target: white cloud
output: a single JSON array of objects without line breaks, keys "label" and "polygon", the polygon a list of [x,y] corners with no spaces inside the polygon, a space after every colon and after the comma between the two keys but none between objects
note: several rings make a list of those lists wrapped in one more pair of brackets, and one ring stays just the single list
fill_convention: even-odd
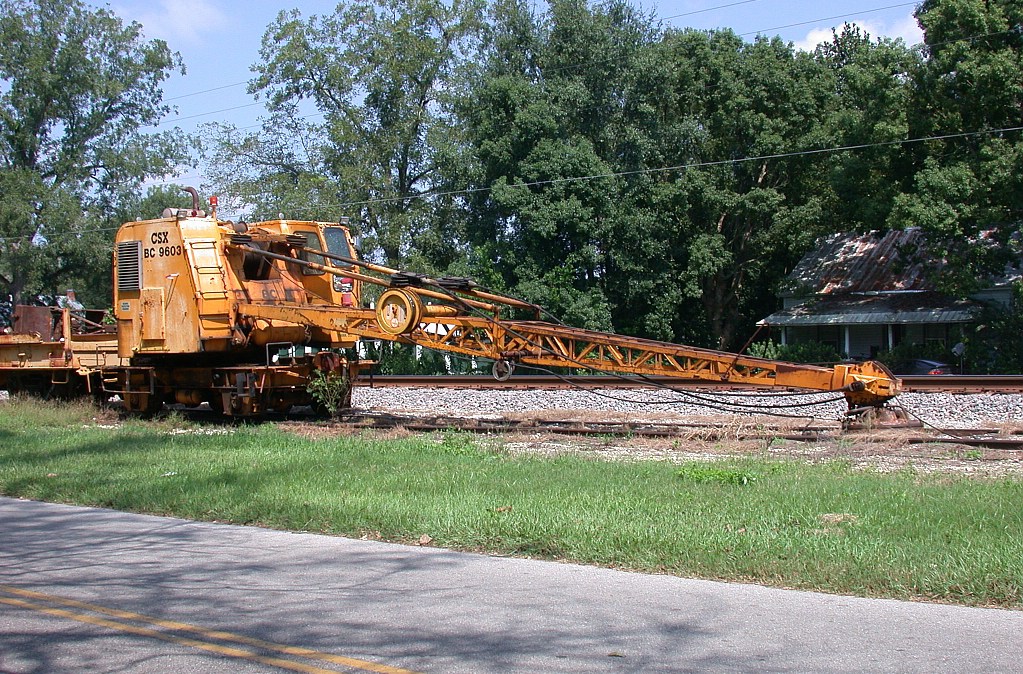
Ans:
[{"label": "white cloud", "polygon": [[114,10],[119,16],[141,23],[147,38],[158,38],[166,40],[173,50],[176,45],[197,43],[203,40],[207,34],[216,32],[228,26],[228,16],[211,0],[161,0],[151,1],[121,0],[120,6],[115,6]]},{"label": "white cloud", "polygon": [[[910,47],[923,41],[923,33],[912,14],[891,22],[865,21],[849,21],[850,24],[858,26],[864,31],[869,34],[872,40],[876,40],[880,37],[893,38],[901,38]],[[795,41],[796,50],[811,51],[820,43],[830,41],[832,37],[832,28],[825,28],[817,27],[808,32],[803,39]]]},{"label": "white cloud", "polygon": [[803,51],[813,51],[820,42],[829,42],[832,38],[832,28],[814,28],[802,39],[795,42],[795,49]]},{"label": "white cloud", "polygon": [[894,38],[901,37],[907,45],[911,46],[922,43],[924,39],[924,35],[922,30],[914,17],[908,16],[897,22],[893,25],[887,35]]}]

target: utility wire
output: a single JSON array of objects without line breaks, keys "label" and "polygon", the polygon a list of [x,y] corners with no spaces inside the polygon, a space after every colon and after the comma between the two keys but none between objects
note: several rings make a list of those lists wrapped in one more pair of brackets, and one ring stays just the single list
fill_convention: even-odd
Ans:
[{"label": "utility wire", "polygon": [[245,81],[223,85],[203,90],[179,95],[165,99],[164,102],[168,102],[214,92],[236,87],[248,84],[248,80]]},{"label": "utility wire", "polygon": [[[917,5],[917,2],[908,2],[869,9],[845,14],[826,17],[747,32],[739,33],[740,37],[754,35],[827,21],[887,10]],[[262,103],[255,102],[202,113],[198,113],[184,117],[163,120],[150,126],[155,127],[222,113],[253,107]],[[928,50],[941,46],[958,42],[970,42],[981,39],[1020,31],[1020,26],[1015,26],[1010,29],[922,45]],[[742,0],[740,1],[679,14],[657,18],[662,22],[731,7],[753,3],[760,0]],[[164,100],[168,102],[214,92],[247,84],[248,80],[176,96]],[[556,72],[576,69],[589,66],[601,61],[591,62],[583,64],[557,66],[545,69],[546,72]],[[326,114],[324,113],[312,113],[295,119],[305,119]],[[238,128],[244,130],[261,126],[260,123]],[[837,26],[831,26],[833,31]]]},{"label": "utility wire", "polygon": [[[911,2],[875,8],[852,13],[827,17],[737,34],[742,37],[795,27],[867,13],[915,5],[919,3]],[[213,115],[262,105],[260,101],[187,116],[166,119],[144,128],[152,128]],[[994,36],[1021,32],[1021,26],[1014,26],[1009,29],[922,45],[928,50],[941,46],[962,42],[970,42]],[[742,0],[742,1],[660,18],[663,21],[759,1],[760,0]],[[217,91],[242,85],[248,82],[240,82],[173,97],[165,100],[171,101]],[[546,68],[544,72],[555,72],[571,70],[589,66],[596,62]],[[261,127],[265,124],[262,122],[235,128],[240,131]],[[325,115],[324,111],[293,118],[294,119],[308,119]],[[705,86],[705,90],[718,86]]]},{"label": "utility wire", "polygon": [[[665,17],[656,17],[660,21],[667,21],[703,13],[706,13],[722,9],[759,2],[761,0],[740,0],[740,1],[673,15]],[[249,84],[250,80],[247,80],[178,95],[170,98],[164,99],[164,102],[168,102],[237,87]],[[214,113],[205,113],[208,114],[216,114]]]},{"label": "utility wire", "polygon": [[741,5],[751,4],[760,0],[741,0],[738,1],[706,8],[668,16],[666,17],[658,17],[658,20],[663,21],[667,21],[679,18],[682,18],[699,14],[707,13],[721,9],[729,8]]},{"label": "utility wire", "polygon": [[911,6],[916,6],[920,2],[908,2],[865,10],[846,14],[830,16],[812,20],[783,25],[756,31],[747,32],[739,34],[741,36],[746,36],[808,25],[819,22],[835,20],[866,13],[870,13]]},{"label": "utility wire", "polygon": [[262,101],[258,101],[252,103],[235,106],[207,112],[195,114],[183,117],[179,117],[163,120],[152,125],[154,127],[198,118],[247,108],[264,105]]},{"label": "utility wire", "polygon": [[[816,149],[732,159],[690,163],[673,166],[554,179],[510,184],[507,188],[525,188],[584,181],[705,168],[803,156],[809,156],[900,145],[1023,131],[1022,125],[980,131],[964,132],[923,137]],[[373,199],[332,204],[322,204],[316,207],[317,211],[365,206],[409,200],[453,196],[463,196],[494,191],[493,185],[461,190],[426,192],[414,195]],[[28,240],[35,237],[28,235],[19,237],[7,237],[3,240],[9,242]],[[85,233],[117,230],[113,228],[81,229],[79,233]],[[311,209],[297,211],[306,212]]]},{"label": "utility wire", "polygon": [[[892,146],[1021,131],[1023,126],[1016,126],[989,130],[953,133],[909,139],[905,139],[831,147],[772,154],[741,158],[690,163],[663,167],[597,174],[509,184],[506,188],[527,188],[593,180],[670,172],[763,161],[842,152]],[[342,209],[358,206],[365,206],[418,199],[454,196],[463,196],[494,191],[494,185],[461,190],[443,191],[429,191],[413,195],[389,197],[321,205],[319,209],[332,208]]]}]

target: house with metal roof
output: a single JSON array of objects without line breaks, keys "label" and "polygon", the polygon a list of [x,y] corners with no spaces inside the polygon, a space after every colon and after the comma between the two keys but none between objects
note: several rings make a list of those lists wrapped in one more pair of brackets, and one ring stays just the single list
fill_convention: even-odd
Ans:
[{"label": "house with metal roof", "polygon": [[871,358],[898,345],[938,342],[950,346],[961,340],[965,325],[976,320],[985,303],[998,302],[1008,306],[1011,301],[1013,277],[991,282],[991,287],[968,299],[947,297],[937,290],[934,277],[941,263],[927,255],[921,230],[912,228],[879,234],[834,234],[820,240],[815,250],[805,256],[788,277],[780,296],[784,307],[758,323],[779,330],[781,344],[812,342],[823,343],[852,358]]}]

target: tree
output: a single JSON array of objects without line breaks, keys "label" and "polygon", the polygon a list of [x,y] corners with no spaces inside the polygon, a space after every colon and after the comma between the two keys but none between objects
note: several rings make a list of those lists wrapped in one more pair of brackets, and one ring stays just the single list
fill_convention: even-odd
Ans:
[{"label": "tree", "polygon": [[914,78],[914,95],[910,110],[910,137],[947,137],[913,145],[910,156],[915,170],[913,182],[897,197],[889,222],[893,227],[921,226],[935,257],[945,260],[942,277],[944,289],[953,294],[966,294],[990,277],[1003,271],[1008,260],[1020,257],[1020,223],[1023,218],[1023,137],[1019,131],[1006,131],[1020,126],[1020,112],[1023,107],[1023,6],[1014,0],[927,0],[918,7],[916,15],[925,32],[925,59]]},{"label": "tree", "polygon": [[[341,3],[332,15],[303,19],[298,11],[281,13],[265,34],[252,91],[266,96],[275,118],[296,117],[303,101],[311,101],[323,120],[305,125],[313,141],[299,150],[278,136],[271,139],[244,138],[236,145],[235,158],[256,157],[250,166],[266,195],[261,203],[269,203],[287,189],[293,196],[305,191],[315,195],[305,213],[322,217],[329,206],[334,215],[352,216],[370,248],[380,249],[385,262],[395,266],[407,264],[415,251],[426,251],[432,266],[441,266],[461,255],[454,249],[452,198],[439,196],[446,186],[445,169],[455,156],[460,132],[450,116],[451,98],[458,92],[461,69],[470,56],[478,26],[478,0],[458,0],[450,3],[439,0],[377,0]],[[313,170],[294,170],[303,164]]]},{"label": "tree", "polygon": [[626,227],[636,199],[629,197],[630,181],[611,175],[626,167],[642,167],[646,158],[639,149],[643,134],[636,119],[635,101],[644,94],[637,86],[643,52],[657,34],[650,19],[624,2],[610,2],[592,9],[579,0],[552,2],[546,16],[534,16],[523,2],[511,0],[494,4],[490,19],[485,65],[460,111],[474,150],[471,178],[478,189],[473,196],[469,237],[477,251],[487,251],[476,258],[485,279],[495,272],[512,293],[543,303],[571,324],[600,329],[616,328],[615,313],[626,314],[628,279],[610,276],[616,232]]},{"label": "tree", "polygon": [[224,210],[256,219],[276,218],[280,213],[285,217],[304,217],[326,219],[337,212],[338,191],[324,160],[324,151],[329,142],[321,129],[285,112],[278,112],[271,116],[260,133],[246,134],[231,125],[216,123],[206,126],[203,131],[204,174],[212,184],[212,192],[222,196],[221,201]]},{"label": "tree", "polygon": [[[158,121],[170,109],[161,103],[160,84],[181,61],[161,40],[144,41],[139,24],[126,25],[107,9],[93,10],[78,0],[7,0],[0,11],[0,267],[0,282],[17,302],[25,293],[55,291],[63,284],[96,277],[97,259],[108,269],[113,225],[105,216],[113,205],[147,177],[165,174],[185,158],[184,145],[169,134],[144,134],[139,130]],[[84,300],[105,303],[109,298],[91,296],[86,288]]]},{"label": "tree", "polygon": [[831,102],[826,73],[816,60],[778,39],[757,38],[752,44],[743,41],[731,31],[718,31],[705,35],[691,33],[669,37],[677,61],[692,72],[688,86],[677,94],[674,104],[694,121],[689,143],[692,163],[705,165],[685,171],[680,177],[688,196],[678,216],[691,233],[679,243],[684,263],[680,275],[693,297],[698,297],[706,320],[719,348],[739,349],[753,330],[755,321],[771,311],[779,282],[830,223],[827,217],[830,193],[820,155],[800,153],[828,146],[830,140],[820,124]]},{"label": "tree", "polygon": [[825,66],[833,96],[823,127],[828,142],[834,146],[855,146],[854,150],[831,155],[829,180],[835,202],[829,206],[835,231],[867,231],[885,229],[896,197],[912,187],[913,167],[902,142],[909,136],[910,101],[913,95],[913,78],[921,65],[920,55],[907,47],[899,40],[882,39],[874,40],[859,27],[847,24],[839,31],[834,32],[832,41],[820,44],[815,52],[815,59]]},{"label": "tree", "polygon": [[[829,190],[822,160],[811,157],[753,159],[828,146],[819,121],[831,103],[825,67],[777,39],[746,43],[732,32],[664,31],[624,2],[609,2],[592,8],[579,0],[559,0],[530,32],[523,7],[512,0],[505,4],[492,40],[494,55],[466,114],[487,195],[473,224],[474,243],[498,242],[501,270],[509,288],[549,305],[574,324],[734,349],[741,345],[757,318],[773,311],[775,286],[821,231]],[[515,56],[525,44],[527,57]]]}]

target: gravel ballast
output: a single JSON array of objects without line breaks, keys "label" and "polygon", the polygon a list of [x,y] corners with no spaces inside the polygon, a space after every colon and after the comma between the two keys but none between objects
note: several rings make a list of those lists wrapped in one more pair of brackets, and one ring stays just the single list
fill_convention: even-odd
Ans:
[{"label": "gravel ballast", "polygon": [[[836,400],[835,394],[764,394],[708,392],[693,391],[682,394],[660,390],[633,389],[561,390],[485,389],[370,387],[363,386],[353,391],[353,407],[362,410],[391,411],[421,415],[434,414],[461,416],[496,416],[545,411],[601,413],[642,417],[652,415],[658,418],[732,415],[755,416],[776,414],[808,419],[841,420],[847,407],[844,399]],[[903,393],[896,400],[910,415],[930,425],[942,427],[971,428],[1023,423],[1023,394],[998,394]]]}]

